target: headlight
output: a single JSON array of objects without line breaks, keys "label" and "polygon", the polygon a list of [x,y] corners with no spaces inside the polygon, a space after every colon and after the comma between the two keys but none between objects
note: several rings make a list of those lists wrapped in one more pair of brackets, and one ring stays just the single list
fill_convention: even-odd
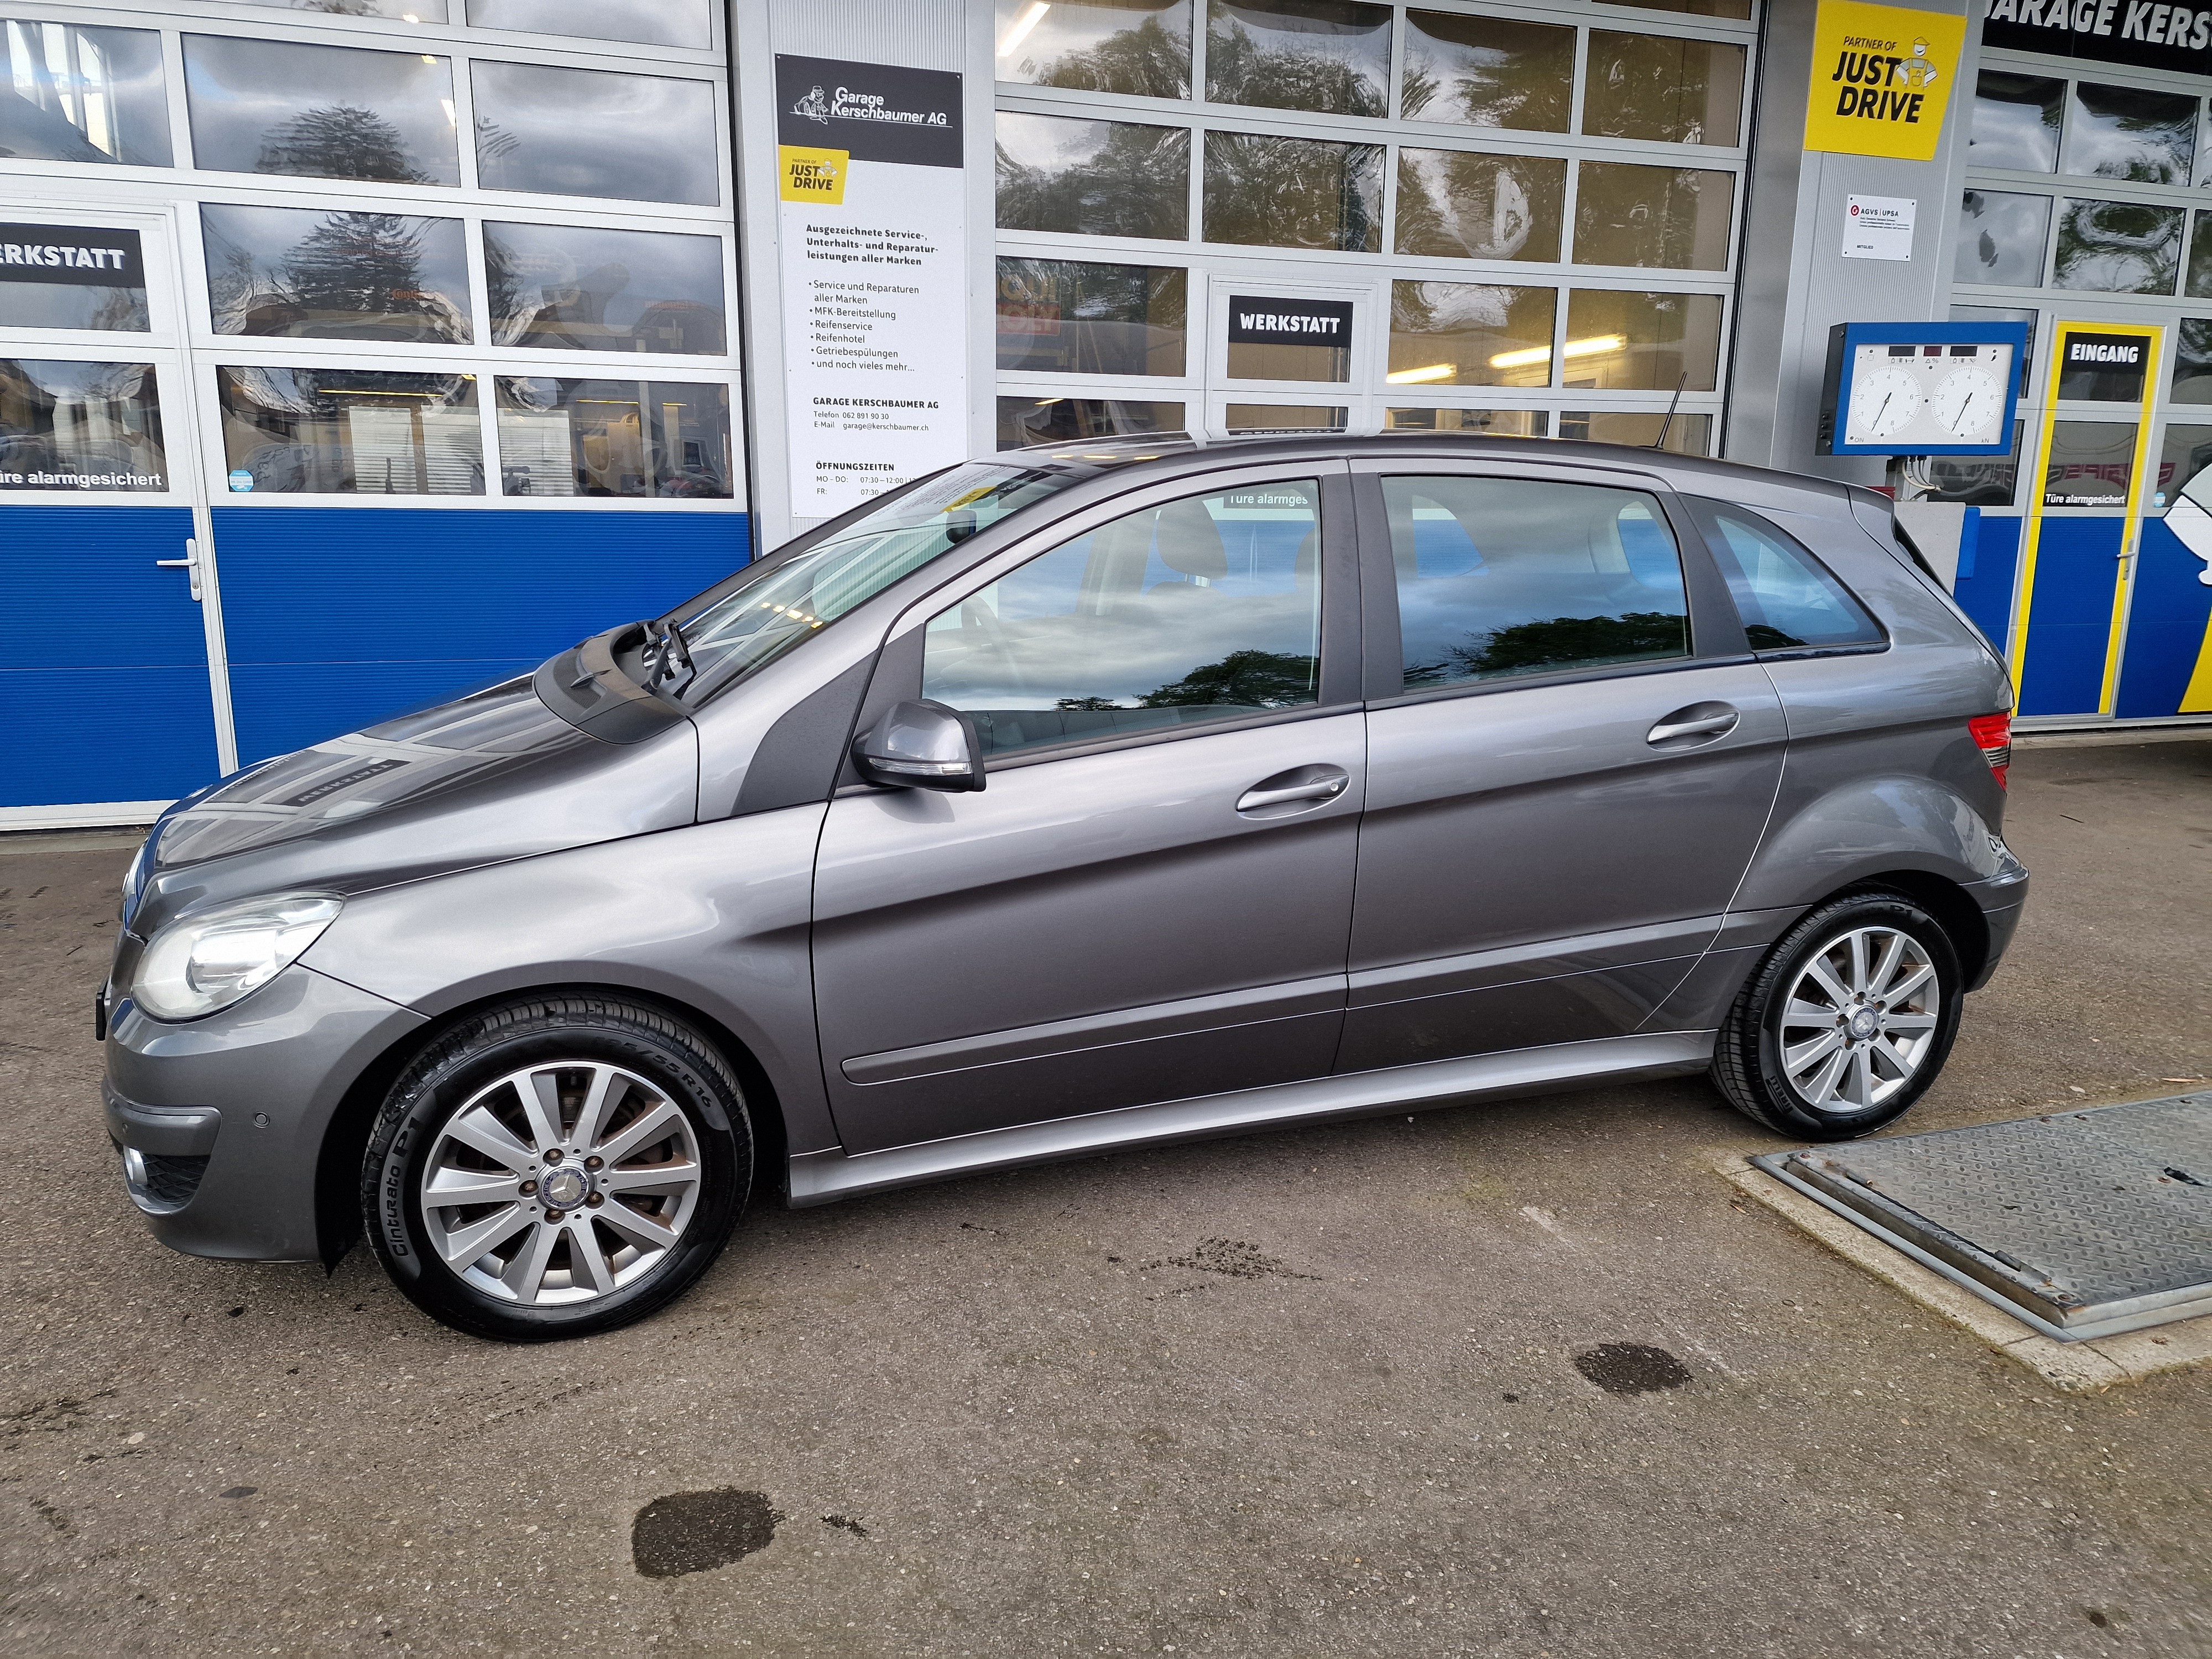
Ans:
[{"label": "headlight", "polygon": [[298,894],[254,899],[176,920],[154,937],[141,959],[130,994],[153,1018],[173,1021],[199,1018],[241,1000],[295,961],[340,913],[343,901],[329,895]]}]

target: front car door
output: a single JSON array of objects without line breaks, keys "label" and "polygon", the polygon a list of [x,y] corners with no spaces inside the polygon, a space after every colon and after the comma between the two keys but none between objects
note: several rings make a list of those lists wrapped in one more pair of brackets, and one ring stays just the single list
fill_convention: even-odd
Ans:
[{"label": "front car door", "polygon": [[1347,1020],[1340,1071],[1624,1035],[1650,1019],[1711,942],[1767,823],[1782,769],[1786,736],[1778,699],[1693,525],[1662,482],[1632,471],[1407,458],[1354,464],[1367,555],[1363,565],[1370,725],[1369,796],[1360,849]]},{"label": "front car door", "polygon": [[1311,460],[1163,483],[1097,507],[1000,556],[912,611],[890,633],[861,719],[902,698],[928,696],[972,717],[988,757],[988,787],[958,795],[848,785],[832,799],[820,843],[814,905],[815,975],[823,1069],[842,1145],[849,1152],[1328,1074],[1340,1035],[1365,744],[1358,698],[1358,595],[1345,463]]}]

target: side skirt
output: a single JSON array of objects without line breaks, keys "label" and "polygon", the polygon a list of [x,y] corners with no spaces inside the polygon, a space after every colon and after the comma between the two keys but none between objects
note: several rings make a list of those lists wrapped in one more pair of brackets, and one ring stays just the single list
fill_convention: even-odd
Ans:
[{"label": "side skirt", "polygon": [[796,1155],[789,1159],[789,1204],[795,1208],[986,1170],[1093,1155],[1129,1146],[1212,1138],[1406,1109],[1429,1109],[1704,1071],[1711,1063],[1716,1032],[1703,1030],[1620,1036],[1449,1060],[1235,1091],[984,1132],[855,1155],[835,1148]]}]

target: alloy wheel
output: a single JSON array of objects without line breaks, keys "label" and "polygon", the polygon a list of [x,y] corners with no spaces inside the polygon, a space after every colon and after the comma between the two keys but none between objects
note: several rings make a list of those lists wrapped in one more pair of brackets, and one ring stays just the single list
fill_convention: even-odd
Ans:
[{"label": "alloy wheel", "polygon": [[1933,1049],[1942,1012],[1940,980],[1929,951],[1908,933],[1877,925],[1842,933],[1808,957],[1790,986],[1778,1031],[1782,1070],[1797,1095],[1814,1109],[1835,1115],[1869,1112],[1882,1105],[1911,1082]]},{"label": "alloy wheel", "polygon": [[575,1060],[539,1064],[509,1073],[477,1091],[446,1121],[422,1167],[417,1194],[431,1246],[461,1280],[496,1298],[525,1306],[574,1305],[608,1295],[649,1274],[678,1243],[698,1205],[703,1177],[701,1154],[694,1124],[665,1091],[636,1073],[601,1060]]}]

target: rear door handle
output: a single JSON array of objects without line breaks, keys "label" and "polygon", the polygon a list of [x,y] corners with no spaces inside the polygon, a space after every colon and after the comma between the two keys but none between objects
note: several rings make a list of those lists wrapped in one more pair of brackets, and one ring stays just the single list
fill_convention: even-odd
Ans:
[{"label": "rear door handle", "polygon": [[1237,801],[1235,811],[1248,817],[1271,817],[1308,810],[1339,797],[1349,786],[1349,775],[1343,768],[1325,764],[1312,764],[1290,769],[1267,778],[1245,791]]},{"label": "rear door handle", "polygon": [[1711,740],[1734,730],[1741,717],[1739,711],[1729,704],[1711,702],[1693,704],[1670,713],[1649,730],[1646,740],[1651,745],[1695,746],[1691,739]]}]

